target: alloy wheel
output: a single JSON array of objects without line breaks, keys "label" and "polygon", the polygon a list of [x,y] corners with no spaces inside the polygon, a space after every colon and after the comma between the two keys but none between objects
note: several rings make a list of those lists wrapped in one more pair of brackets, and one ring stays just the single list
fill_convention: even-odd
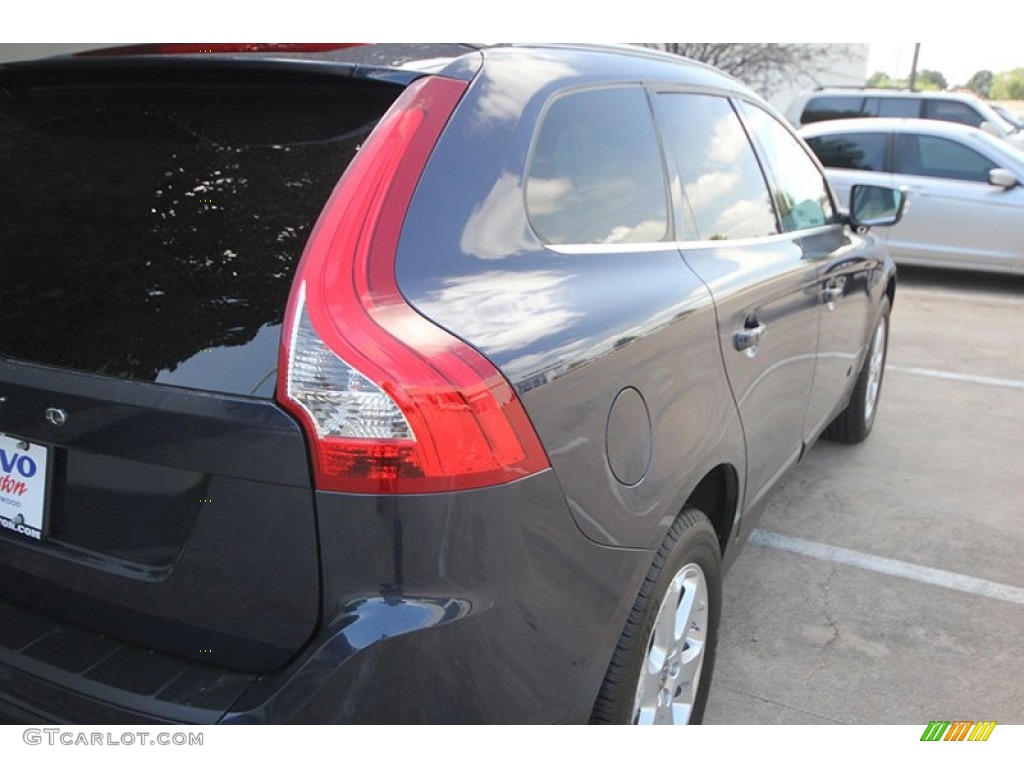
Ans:
[{"label": "alloy wheel", "polygon": [[880,390],[886,349],[887,329],[887,319],[883,316],[880,320],[876,330],[871,350],[871,357],[869,361],[868,378],[865,395],[864,416],[865,423],[870,424],[874,414]]},{"label": "alloy wheel", "polygon": [[677,572],[670,583],[655,619],[636,690],[632,723],[637,724],[689,724],[700,682],[707,639],[709,608],[707,584],[703,570],[695,563],[688,563]]}]

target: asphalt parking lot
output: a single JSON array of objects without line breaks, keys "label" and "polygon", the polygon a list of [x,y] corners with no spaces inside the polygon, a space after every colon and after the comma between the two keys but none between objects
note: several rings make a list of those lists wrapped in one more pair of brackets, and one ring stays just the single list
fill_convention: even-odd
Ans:
[{"label": "asphalt parking lot", "polygon": [[1024,632],[1024,514],[1024,351],[1024,278],[902,268],[893,312],[888,362],[875,430],[864,444],[850,448],[820,441],[783,483],[727,578],[718,658],[705,722],[711,724],[926,724],[931,720],[994,720],[999,723],[1024,724],[1024,654],[1019,653]]}]

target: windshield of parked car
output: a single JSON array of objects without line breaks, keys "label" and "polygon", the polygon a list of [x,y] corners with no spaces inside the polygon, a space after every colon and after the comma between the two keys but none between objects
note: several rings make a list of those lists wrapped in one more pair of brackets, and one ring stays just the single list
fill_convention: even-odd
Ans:
[{"label": "windshield of parked car", "polygon": [[1024,176],[1024,150],[1008,142],[1001,138],[995,137],[983,131],[979,131],[971,135],[971,139],[978,147],[982,151],[1001,166]]},{"label": "windshield of parked car", "polygon": [[1016,132],[1020,132],[1024,127],[1024,120],[1023,120],[1009,110],[1002,106],[993,104],[992,106],[995,112],[1012,125]]}]

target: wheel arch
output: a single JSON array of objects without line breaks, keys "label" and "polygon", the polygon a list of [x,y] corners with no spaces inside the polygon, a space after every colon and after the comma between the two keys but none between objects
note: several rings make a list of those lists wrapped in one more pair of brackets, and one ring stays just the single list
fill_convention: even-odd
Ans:
[{"label": "wheel arch", "polygon": [[688,506],[694,507],[707,516],[715,531],[723,556],[733,533],[739,496],[739,482],[737,470],[731,464],[721,463],[709,470],[695,486],[679,509],[678,515],[682,515]]},{"label": "wheel arch", "polygon": [[885,292],[889,299],[890,303],[890,309],[894,306],[897,278],[896,272],[892,272],[889,277],[886,285]]}]

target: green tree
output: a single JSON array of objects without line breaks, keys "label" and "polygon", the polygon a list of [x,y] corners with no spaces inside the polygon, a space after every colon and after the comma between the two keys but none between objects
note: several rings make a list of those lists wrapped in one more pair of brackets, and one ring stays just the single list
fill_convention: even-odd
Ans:
[{"label": "green tree", "polygon": [[999,100],[1024,100],[1024,68],[1017,68],[1012,70],[1001,72],[995,75],[990,92],[990,97]]},{"label": "green tree", "polygon": [[893,81],[890,75],[881,71],[877,71],[867,80],[866,87],[877,88],[889,88],[893,87]]},{"label": "green tree", "polygon": [[988,98],[993,84],[994,76],[993,72],[989,70],[979,70],[967,81],[966,86],[982,96]]},{"label": "green tree", "polygon": [[948,86],[948,82],[941,72],[925,69],[918,71],[915,83],[915,89],[925,91],[938,91],[945,90]]}]

